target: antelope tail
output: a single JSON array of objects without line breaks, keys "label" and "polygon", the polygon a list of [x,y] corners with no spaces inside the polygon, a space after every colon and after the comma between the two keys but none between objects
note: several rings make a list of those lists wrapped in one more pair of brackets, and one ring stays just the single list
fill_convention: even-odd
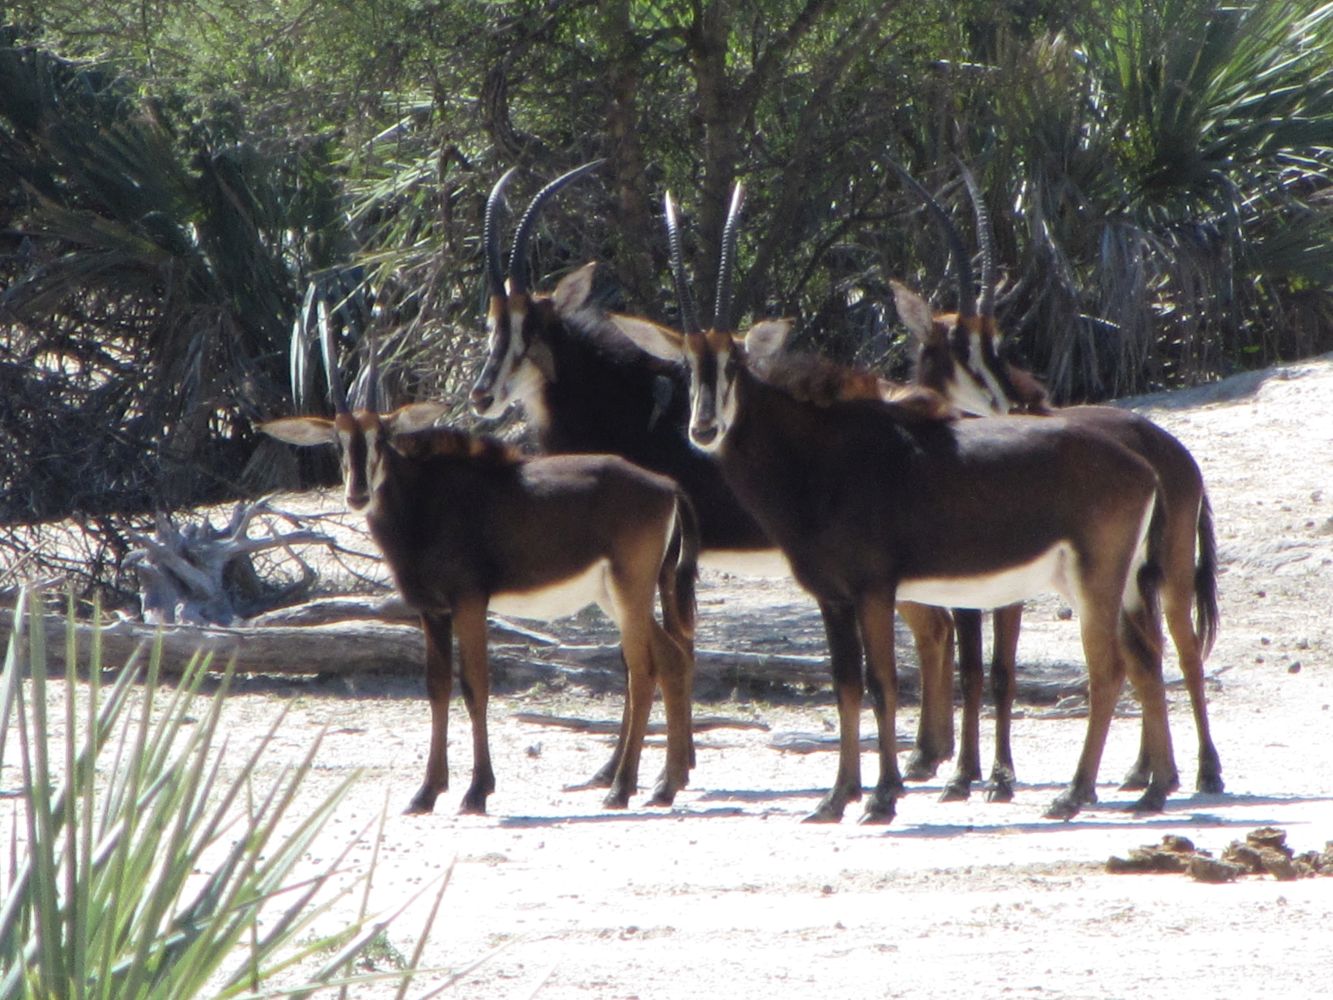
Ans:
[{"label": "antelope tail", "polygon": [[678,490],[676,500],[676,518],[659,577],[659,590],[662,601],[663,624],[667,632],[674,637],[688,650],[692,650],[696,620],[696,584],[700,546],[698,519],[693,504],[683,491]]},{"label": "antelope tail", "polygon": [[1201,656],[1207,657],[1215,641],[1218,629],[1219,613],[1217,586],[1217,555],[1213,516],[1210,502],[1206,492],[1202,495],[1197,525],[1198,555],[1195,572],[1196,631],[1200,644]]}]

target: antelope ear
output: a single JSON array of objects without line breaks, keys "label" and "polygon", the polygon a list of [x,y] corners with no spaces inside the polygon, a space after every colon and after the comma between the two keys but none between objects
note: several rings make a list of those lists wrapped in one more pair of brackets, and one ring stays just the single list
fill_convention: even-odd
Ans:
[{"label": "antelope ear", "polygon": [[928,303],[918,294],[897,281],[891,281],[896,306],[899,316],[912,334],[923,344],[931,339],[934,327],[934,317]]},{"label": "antelope ear", "polygon": [[385,423],[391,435],[408,434],[434,426],[440,418],[447,414],[449,408],[446,403],[435,401],[424,401],[405,405],[396,410],[385,418]]},{"label": "antelope ear", "polygon": [[258,424],[257,429],[266,434],[287,443],[303,446],[311,446],[335,444],[337,440],[337,434],[333,421],[325,418],[313,417],[293,417],[279,419]]},{"label": "antelope ear", "polygon": [[590,295],[597,266],[596,262],[590,262],[577,270],[566,275],[559,281],[553,293],[552,298],[557,314],[567,316],[584,307]]},{"label": "antelope ear", "polygon": [[646,353],[659,359],[675,363],[681,360],[684,350],[683,337],[675,331],[643,319],[617,314],[610,314],[609,319],[618,332],[628,340]]},{"label": "antelope ear", "polygon": [[773,360],[781,354],[794,325],[791,319],[763,320],[750,328],[741,340],[750,360],[754,362],[763,362]]}]

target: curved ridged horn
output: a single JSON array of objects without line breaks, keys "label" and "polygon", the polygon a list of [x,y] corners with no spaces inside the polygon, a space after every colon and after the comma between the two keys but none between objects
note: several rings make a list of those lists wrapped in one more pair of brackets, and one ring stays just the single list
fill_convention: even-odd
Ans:
[{"label": "curved ridged horn", "polygon": [[571,170],[550,182],[537,193],[527,207],[515,232],[508,264],[508,274],[511,294],[522,294],[528,291],[527,247],[539,213],[544,204],[561,189],[601,166],[606,160],[598,159]]},{"label": "curved ridged horn", "polygon": [[678,301],[683,333],[702,333],[699,323],[684,267],[682,244],[675,204],[670,193],[664,194],[664,210],[668,239],[670,263]]},{"label": "curved ridged horn", "polygon": [[744,201],[744,189],[739,180],[734,187],[730,206],[722,234],[714,315],[713,328],[720,331],[731,329],[728,325],[732,302],[732,276],[738,232],[739,217]]},{"label": "curved ridged horn", "polygon": [[981,253],[980,298],[977,306],[978,314],[983,318],[993,318],[995,313],[995,301],[996,291],[994,241],[988,213],[983,196],[973,175],[965,163],[959,160],[959,167],[973,204],[977,240]]},{"label": "curved ridged horn", "polygon": [[971,317],[977,314],[974,280],[969,252],[947,212],[934,196],[897,162],[889,158],[889,162],[905,181],[920,197],[944,230],[958,279],[959,295],[957,310],[959,317]]},{"label": "curved ridged horn", "polygon": [[322,356],[331,399],[336,413],[341,414],[349,412],[346,396],[338,368],[337,350],[334,340],[327,301],[321,295],[316,304]]},{"label": "curved ridged horn", "polygon": [[502,205],[503,189],[516,171],[517,167],[511,167],[497,180],[488,197],[486,204],[483,223],[483,242],[489,291],[491,295],[502,295],[504,291],[505,272],[502,261],[497,217]]}]

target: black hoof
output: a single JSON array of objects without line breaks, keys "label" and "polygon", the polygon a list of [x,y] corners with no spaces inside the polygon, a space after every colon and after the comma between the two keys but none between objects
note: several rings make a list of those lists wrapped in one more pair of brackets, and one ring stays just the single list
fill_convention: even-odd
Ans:
[{"label": "black hoof", "polygon": [[1079,813],[1083,805],[1097,802],[1095,793],[1081,794],[1075,790],[1070,789],[1058,796],[1044,814],[1047,819],[1069,820]]},{"label": "black hoof", "polygon": [[822,803],[814,811],[803,818],[802,823],[835,824],[841,822],[843,815],[843,807],[836,807],[828,803]]},{"label": "black hoof", "polygon": [[909,781],[925,781],[935,777],[941,760],[932,758],[920,751],[913,751],[903,769],[903,779]]},{"label": "black hoof", "polygon": [[1156,814],[1164,811],[1168,793],[1165,789],[1151,787],[1133,804],[1132,811],[1136,814]]},{"label": "black hoof", "polygon": [[423,786],[413,797],[403,812],[404,815],[417,815],[432,814],[439,792]]},{"label": "black hoof", "polygon": [[964,778],[952,778],[944,787],[937,801],[944,802],[961,802],[966,801],[970,798],[971,786],[971,780]]}]

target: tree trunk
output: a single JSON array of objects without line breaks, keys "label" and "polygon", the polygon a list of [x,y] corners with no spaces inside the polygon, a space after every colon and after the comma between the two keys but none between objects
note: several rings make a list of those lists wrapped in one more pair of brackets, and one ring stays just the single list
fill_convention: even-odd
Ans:
[{"label": "tree trunk", "polygon": [[610,91],[606,114],[615,225],[612,231],[620,236],[614,257],[617,275],[635,309],[654,310],[660,303],[658,275],[666,265],[663,253],[653,251],[661,246],[653,216],[645,156],[639,133],[638,93],[642,52],[639,38],[634,34],[628,0],[599,4],[602,40],[608,54]]}]

